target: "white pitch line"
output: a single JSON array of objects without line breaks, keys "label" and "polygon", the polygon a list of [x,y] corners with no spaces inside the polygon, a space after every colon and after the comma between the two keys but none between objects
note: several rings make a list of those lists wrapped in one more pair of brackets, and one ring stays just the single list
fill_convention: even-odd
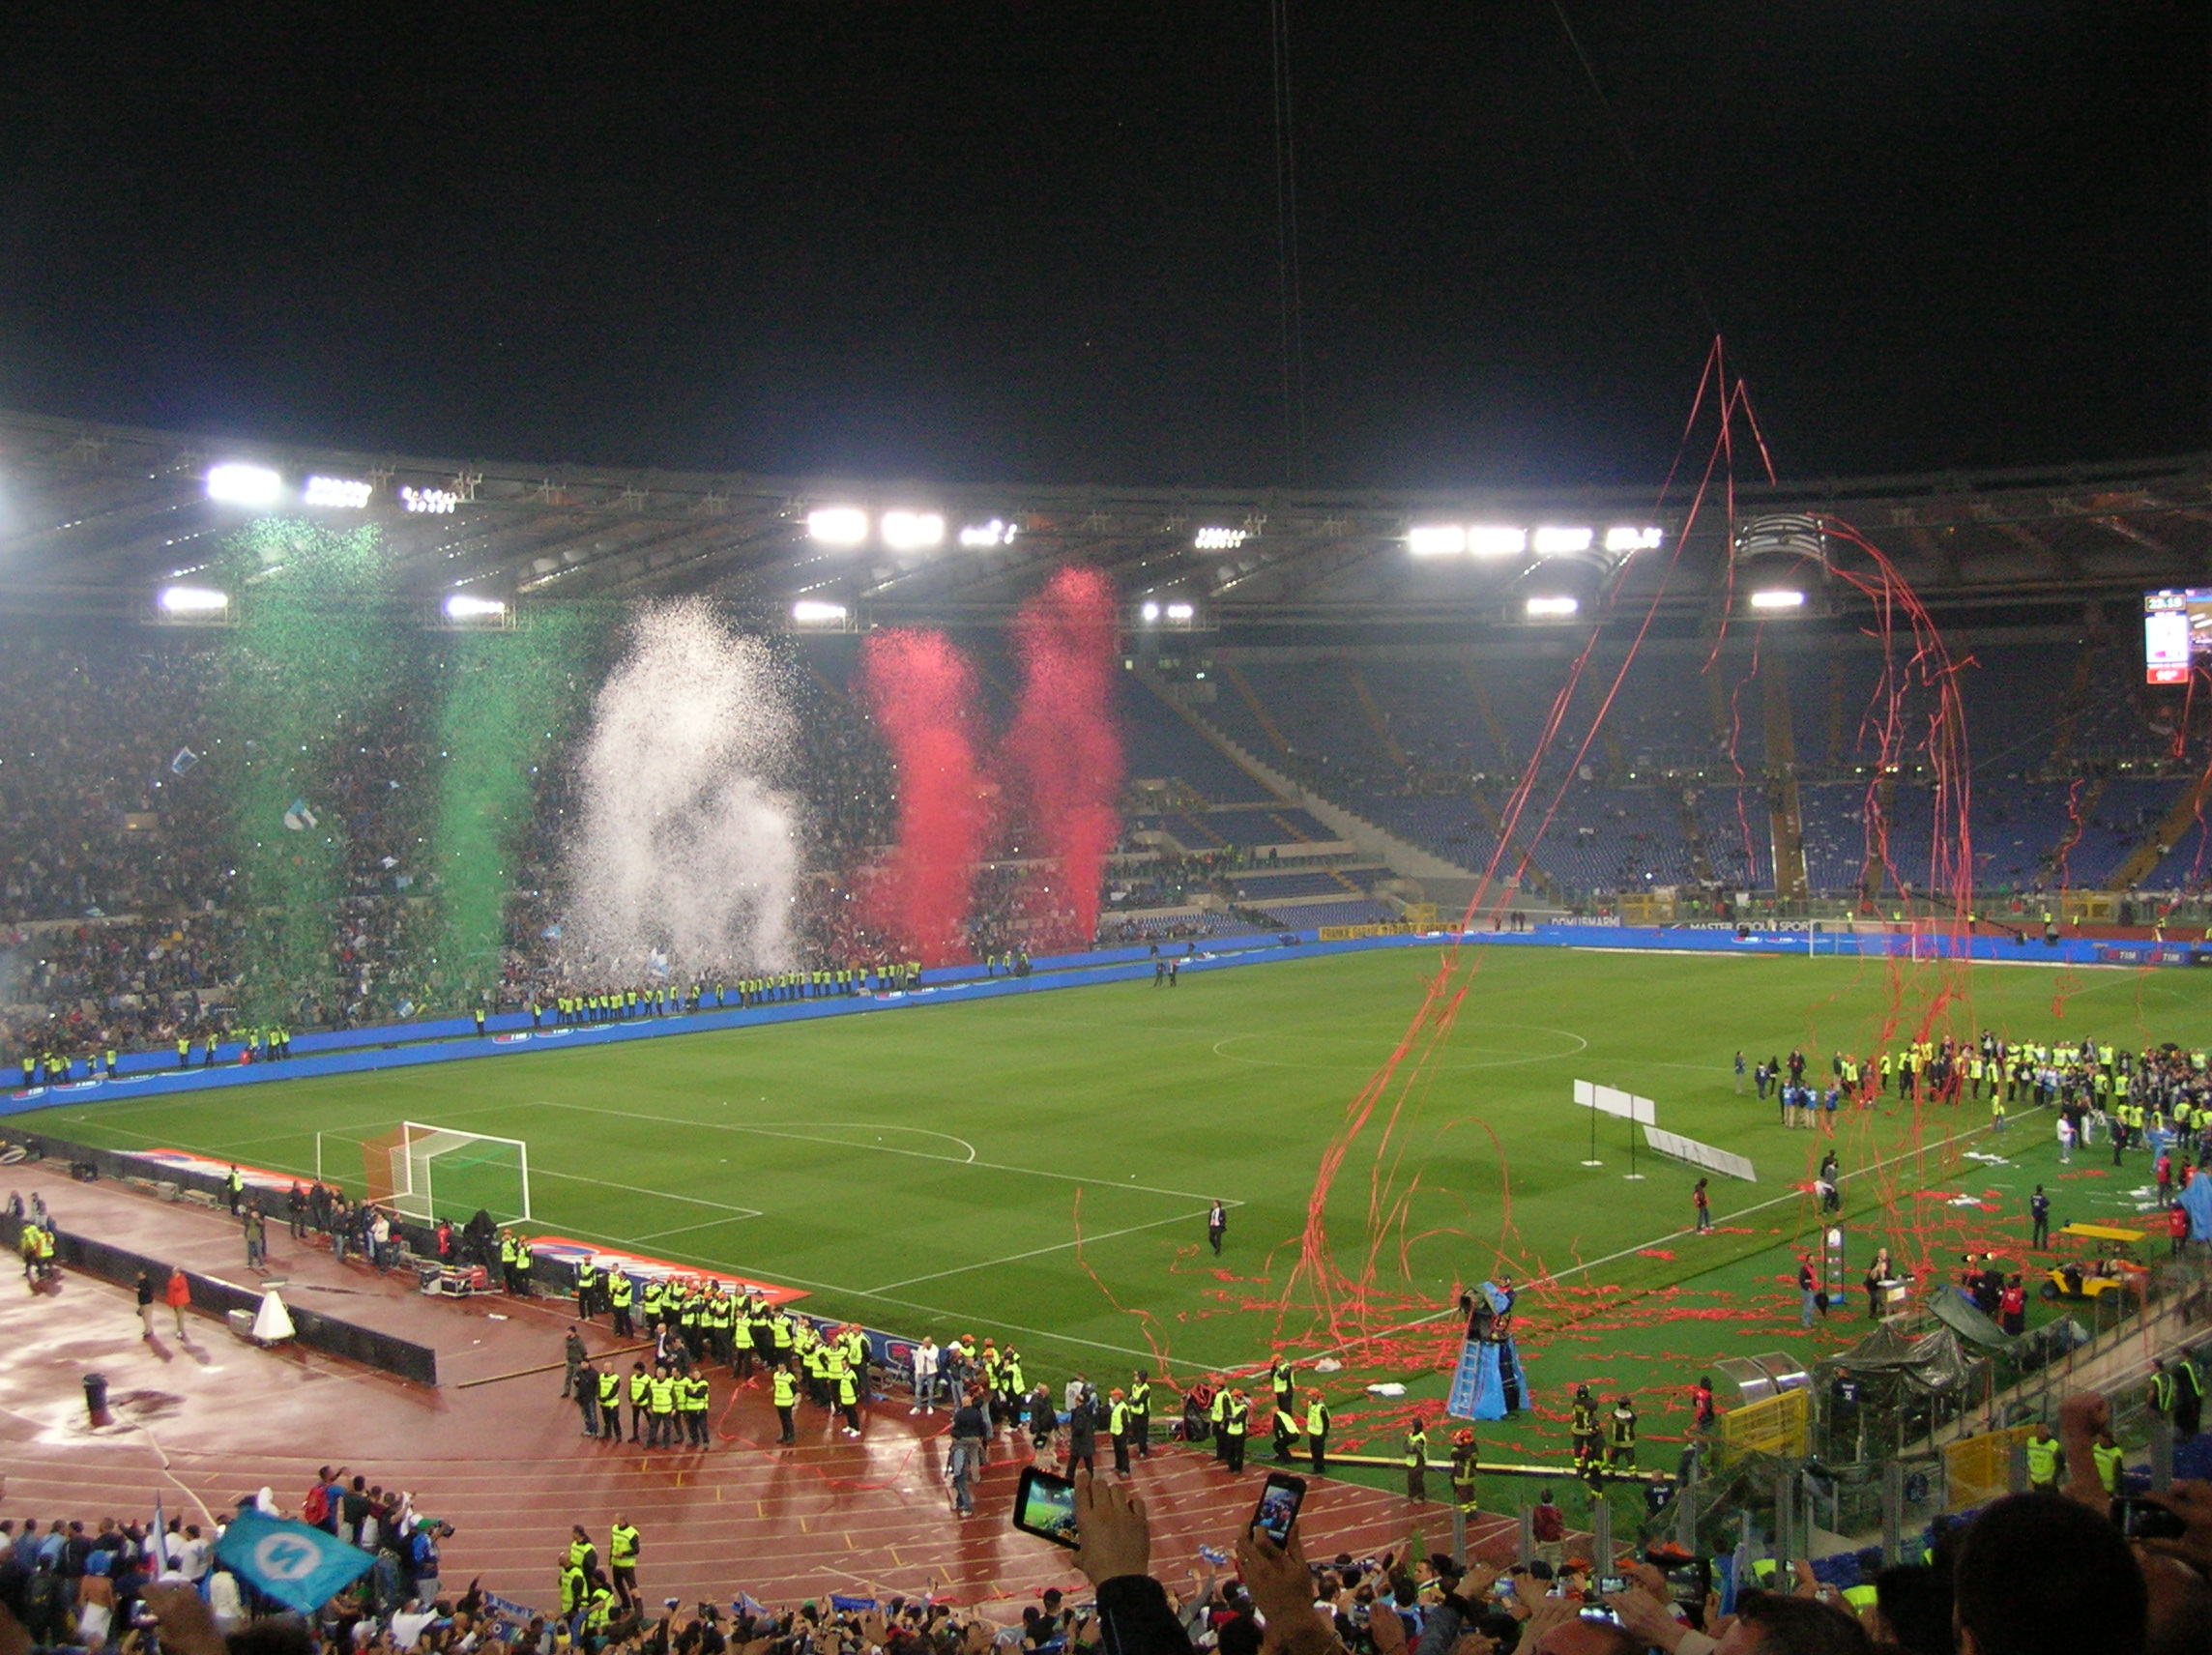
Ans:
[{"label": "white pitch line", "polygon": [[1208,1209],[1194,1211],[1037,1248],[1001,1258],[977,1262],[885,1285],[873,1292],[882,1292],[963,1273],[989,1268],[1157,1228],[1206,1217]]},{"label": "white pitch line", "polygon": [[[540,1167],[533,1170],[533,1176],[554,1177],[658,1199],[715,1208],[728,1215],[711,1223],[727,1223],[766,1216],[760,1209],[588,1176]],[[307,1170],[274,1161],[263,1170],[309,1177],[314,1176]],[[240,1142],[226,1147],[236,1147],[251,1142],[280,1142],[298,1138],[298,1134],[286,1134],[279,1138]],[[214,1158],[223,1158],[219,1151],[226,1147],[213,1147],[209,1149],[188,1152],[207,1154]],[[147,1137],[118,1126],[103,1129],[133,1137]],[[621,1239],[593,1233],[579,1232],[606,1241]],[[160,1138],[148,1138],[148,1143],[162,1143]],[[665,1231],[657,1234],[670,1234],[680,1231]],[[702,1225],[682,1228],[706,1228]]]},{"label": "white pitch line", "polygon": [[703,1221],[695,1224],[664,1230],[631,1237],[631,1241],[639,1244],[727,1224],[742,1222],[763,1215],[748,1209],[719,1218]]},{"label": "white pitch line", "polygon": [[540,1168],[534,1170],[534,1176],[555,1177],[626,1192],[658,1199],[715,1208],[739,1217],[756,1218],[764,1215],[759,1209],[684,1195]]},{"label": "white pitch line", "polygon": [[[1579,1263],[1562,1271],[1546,1271],[1541,1281],[1557,1283],[1669,1241],[1694,1235],[1694,1230],[1676,1230],[1599,1259]],[[1381,1339],[1462,1314],[1453,1308],[1442,1309],[1372,1334],[1365,1334],[1315,1354],[1315,1358],[1359,1348]],[[1863,1176],[1898,1163],[1970,1139],[1987,1128],[1972,1128],[1954,1134],[1933,1145],[1901,1153],[1876,1163],[1851,1176]],[[1728,1219],[1746,1215],[1802,1198],[1804,1192],[1793,1189],[1787,1194],[1725,1215]],[[1681,1279],[1686,1281],[1705,1272],[1699,1271]]]},{"label": "white pitch line", "polygon": [[[951,1157],[885,1145],[869,1144],[748,1124],[666,1117],[555,1101],[540,1101],[536,1107],[548,1107],[621,1118],[815,1143],[829,1147],[897,1155],[1091,1186],[1096,1188],[1160,1194],[1185,1200],[1210,1201],[1215,1198],[1203,1193],[1129,1182],[1117,1182],[1101,1177]],[[858,1130],[877,1130],[872,1122],[850,1123]],[[1223,1199],[1225,1208],[1242,1206],[1242,1201]]]}]

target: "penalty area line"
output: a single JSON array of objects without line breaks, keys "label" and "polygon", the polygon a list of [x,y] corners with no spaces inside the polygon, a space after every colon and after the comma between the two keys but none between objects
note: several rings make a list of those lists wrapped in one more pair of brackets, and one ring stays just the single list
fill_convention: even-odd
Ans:
[{"label": "penalty area line", "polygon": [[926,1282],[1011,1263],[1150,1230],[1205,1218],[1209,1209],[1199,1210],[1077,1238],[999,1258],[975,1262],[885,1285],[873,1292],[884,1292]]}]

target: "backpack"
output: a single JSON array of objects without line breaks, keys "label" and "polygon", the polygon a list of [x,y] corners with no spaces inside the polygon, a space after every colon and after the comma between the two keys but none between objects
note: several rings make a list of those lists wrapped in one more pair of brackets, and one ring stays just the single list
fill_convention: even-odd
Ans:
[{"label": "backpack", "polygon": [[328,1487],[319,1481],[304,1501],[302,1509],[302,1521],[312,1526],[320,1526],[327,1522],[330,1512]]},{"label": "backpack", "polygon": [[35,1640],[43,1629],[50,1632],[58,1631],[67,1599],[61,1581],[52,1571],[43,1569],[32,1576],[25,1588],[26,1620]]}]

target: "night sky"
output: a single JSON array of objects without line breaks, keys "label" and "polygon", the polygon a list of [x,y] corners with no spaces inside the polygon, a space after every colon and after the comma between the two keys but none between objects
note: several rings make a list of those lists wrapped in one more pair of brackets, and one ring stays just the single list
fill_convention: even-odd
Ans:
[{"label": "night sky", "polygon": [[2212,276],[2207,207],[2207,7],[2182,0],[1659,0],[1565,6],[1622,127],[1615,131],[1547,0],[1291,5],[1310,444],[1287,445],[1281,394],[1268,0],[1086,6],[1043,3],[449,6],[18,4],[0,21],[0,404],[32,411],[374,450],[789,473],[1146,484],[1372,486],[1655,480],[1667,468],[1716,321],[1789,477],[2109,460],[2212,448]]}]

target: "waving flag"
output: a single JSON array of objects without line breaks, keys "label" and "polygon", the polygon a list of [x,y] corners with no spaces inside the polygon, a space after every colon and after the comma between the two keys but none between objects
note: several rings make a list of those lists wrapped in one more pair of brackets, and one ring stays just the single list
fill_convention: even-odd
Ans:
[{"label": "waving flag", "polygon": [[273,1519],[249,1510],[241,1512],[223,1534],[215,1553],[218,1561],[263,1593],[305,1614],[310,1614],[373,1566],[370,1554],[322,1530],[298,1522]]}]

